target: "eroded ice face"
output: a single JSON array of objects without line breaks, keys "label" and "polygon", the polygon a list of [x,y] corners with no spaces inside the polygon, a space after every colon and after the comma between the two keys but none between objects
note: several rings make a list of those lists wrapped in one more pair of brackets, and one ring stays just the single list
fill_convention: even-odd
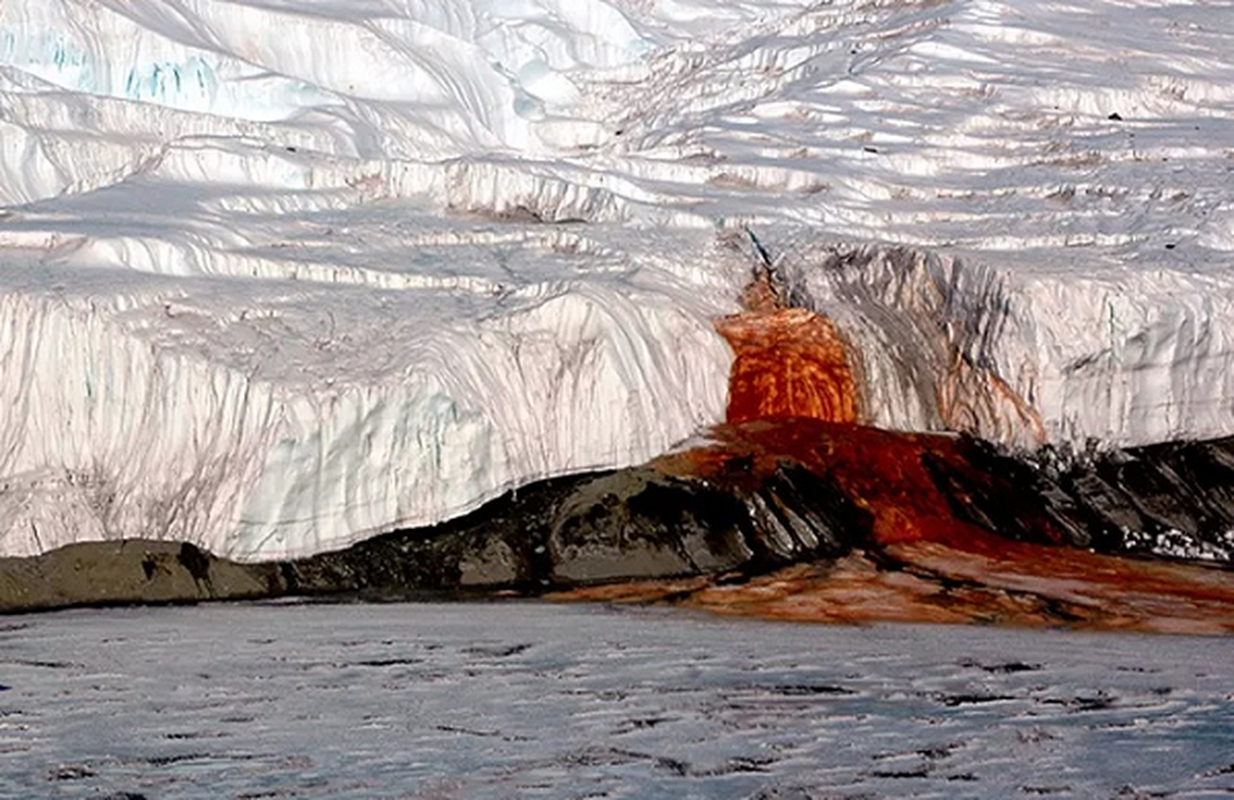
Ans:
[{"label": "eroded ice face", "polygon": [[[1094,438],[1126,444],[1234,431],[1230,272],[1234,211],[1227,196],[1234,148],[1230,10],[1181,6],[968,2],[930,4],[649,2],[182,3],[87,3],[59,0],[0,8],[0,315],[3,321],[0,458],[3,553],[33,553],[77,539],[142,535],[186,539],[239,559],[293,556],[341,546],[380,530],[441,520],[543,475],[640,462],[723,417],[732,355],[711,321],[734,310],[751,263],[714,231],[753,227],[806,304],[826,314],[853,346],[866,420],[894,428],[961,428],[1017,444]],[[877,248],[845,269],[825,270],[833,237],[942,249],[899,258]]]}]

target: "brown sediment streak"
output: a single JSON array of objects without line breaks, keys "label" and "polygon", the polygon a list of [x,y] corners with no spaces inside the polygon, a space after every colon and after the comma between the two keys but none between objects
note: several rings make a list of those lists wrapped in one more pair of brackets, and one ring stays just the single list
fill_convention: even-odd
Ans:
[{"label": "brown sediment streak", "polygon": [[[1048,559],[1038,566],[1033,560],[1017,560],[1004,575],[987,572],[989,566],[967,552],[932,543],[900,549],[901,569],[888,569],[882,561],[861,550],[832,563],[798,564],[745,582],[649,581],[577,590],[558,598],[615,602],[648,602],[670,600],[685,606],[726,615],[758,617],[787,621],[856,624],[885,621],[955,624],[978,624],[1192,634],[1234,634],[1234,588],[1216,578],[1223,573],[1193,565],[1146,562],[1085,553],[1057,547],[1057,559],[1067,562],[1061,575],[1049,571],[1059,565]],[[1030,555],[1048,554],[1049,549],[1037,547]]]},{"label": "brown sediment streak", "polygon": [[994,371],[976,368],[965,362],[959,350],[952,348],[947,358],[948,363],[936,389],[936,402],[940,417],[952,430],[978,434],[982,431],[981,417],[994,424],[999,433],[1011,440],[1022,439],[1041,445],[1047,441],[1046,430],[1038,412]]},{"label": "brown sediment streak", "polygon": [[799,564],[744,581],[720,582],[703,578],[634,582],[612,586],[591,587],[555,596],[559,599],[616,602],[667,601],[715,613],[790,621],[855,624],[884,621],[960,624],[967,623],[1164,633],[1234,634],[1234,585],[1227,572],[1196,565],[1128,559],[1073,549],[1014,543],[997,556],[930,542],[895,545],[882,554],[860,549],[834,562]]},{"label": "brown sediment streak", "polygon": [[770,309],[751,311],[719,320],[717,328],[736,353],[730,377],[727,422],[735,423],[764,418],[802,417],[834,422],[856,422],[858,418],[857,392],[844,341],[827,318],[805,309]]},{"label": "brown sediment streak", "polygon": [[[882,620],[952,623],[988,623],[1037,627],[1065,625],[1077,629],[1124,630],[1165,633],[1224,634],[1234,632],[1234,584],[1225,571],[1195,565],[1130,559],[1068,548],[1001,541],[996,548],[959,548],[931,542],[918,542],[892,546],[876,560],[859,551],[833,564],[798,565],[739,585],[711,585],[684,598],[686,604],[721,613],[801,621],[859,622]],[[886,558],[893,558],[897,569],[887,569]]]}]

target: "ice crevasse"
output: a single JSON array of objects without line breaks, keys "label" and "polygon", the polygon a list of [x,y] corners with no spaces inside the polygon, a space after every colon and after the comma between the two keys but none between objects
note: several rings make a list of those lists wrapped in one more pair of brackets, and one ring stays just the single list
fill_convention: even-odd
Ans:
[{"label": "ice crevasse", "polygon": [[782,305],[823,315],[845,348],[859,421],[896,429],[963,430],[1016,446],[1088,441],[1123,444],[1234,434],[1234,64],[1234,11],[1140,4],[959,1],[932,4],[683,0],[316,2],[55,0],[0,5],[0,554],[27,555],[88,538],[179,538],[242,561],[290,557],[338,548],[384,530],[439,522],[538,477],[642,462],[724,419],[734,352],[716,322],[735,315],[750,277],[768,264]]}]

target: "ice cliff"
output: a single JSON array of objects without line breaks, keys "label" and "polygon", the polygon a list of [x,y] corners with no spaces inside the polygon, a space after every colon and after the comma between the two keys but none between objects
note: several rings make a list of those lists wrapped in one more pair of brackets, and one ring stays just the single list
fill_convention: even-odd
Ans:
[{"label": "ice cliff", "polygon": [[747,229],[755,232],[789,301],[827,315],[850,348],[863,420],[891,428],[971,431],[1002,442],[1138,443],[1234,434],[1234,10],[1186,5],[964,1],[933,3],[676,0],[327,2],[48,0],[0,7],[0,554],[34,554],[76,540],[136,536],[181,539],[240,560],[292,557],[341,547],[379,531],[443,520],[537,477],[641,462],[723,418],[732,353],[713,323],[733,311],[755,264]]}]

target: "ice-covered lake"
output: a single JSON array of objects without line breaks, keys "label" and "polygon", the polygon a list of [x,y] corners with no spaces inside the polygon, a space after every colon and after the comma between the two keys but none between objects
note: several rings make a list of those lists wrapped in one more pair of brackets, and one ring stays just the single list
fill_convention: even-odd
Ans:
[{"label": "ice-covered lake", "polygon": [[79,611],[4,619],[0,624],[0,797],[811,797],[1222,796],[1234,790],[1234,640],[949,627],[884,626],[857,628],[725,620],[670,610],[515,604],[243,605]]}]

